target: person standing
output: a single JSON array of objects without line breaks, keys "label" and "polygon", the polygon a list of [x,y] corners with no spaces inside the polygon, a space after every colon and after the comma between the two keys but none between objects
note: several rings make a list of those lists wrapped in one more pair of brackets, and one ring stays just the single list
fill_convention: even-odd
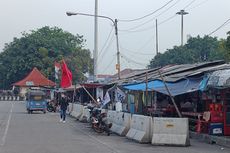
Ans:
[{"label": "person standing", "polygon": [[66,111],[68,107],[69,104],[66,96],[65,96],[62,92],[61,97],[59,101],[60,109],[60,122],[61,122],[65,123],[66,115]]}]

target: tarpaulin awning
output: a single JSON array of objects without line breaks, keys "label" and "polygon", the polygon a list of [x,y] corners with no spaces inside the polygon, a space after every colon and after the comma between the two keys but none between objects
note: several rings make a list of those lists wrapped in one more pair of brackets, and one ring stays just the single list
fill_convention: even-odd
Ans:
[{"label": "tarpaulin awning", "polygon": [[[188,78],[175,82],[167,82],[166,84],[172,96],[174,96],[186,93],[193,92],[199,90],[203,90],[204,86],[206,80],[203,80],[202,76],[201,78]],[[129,85],[124,85],[123,88],[130,90],[137,90],[146,91],[147,88],[149,92],[150,91],[156,91],[167,95],[170,93],[168,93],[164,84],[163,81],[159,80],[154,80],[147,83],[148,85],[146,89],[146,83],[141,83]]]},{"label": "tarpaulin awning", "polygon": [[226,70],[222,70],[214,71],[214,72],[210,74],[207,84],[207,86],[212,87],[230,87],[230,69],[224,69]]}]

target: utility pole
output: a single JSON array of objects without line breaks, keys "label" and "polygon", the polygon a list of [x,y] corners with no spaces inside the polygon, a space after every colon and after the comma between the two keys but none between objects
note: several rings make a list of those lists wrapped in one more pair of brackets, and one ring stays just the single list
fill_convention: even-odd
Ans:
[{"label": "utility pole", "polygon": [[114,23],[115,29],[115,33],[116,39],[117,53],[117,61],[116,68],[118,71],[118,78],[120,81],[120,53],[119,48],[118,35],[117,20],[116,18]]},{"label": "utility pole", "polygon": [[159,52],[158,51],[158,27],[157,18],[156,21],[156,54],[157,56]]},{"label": "utility pole", "polygon": [[98,65],[96,64],[98,64],[97,60],[98,62],[98,0],[95,0],[95,11],[94,20],[95,18],[94,25],[94,50],[93,54],[94,60],[94,68],[93,81],[96,81],[97,79],[97,73]]},{"label": "utility pole", "polygon": [[181,46],[183,46],[183,16],[189,13],[184,11],[185,10],[179,10],[181,11],[176,13],[176,14],[181,15]]}]

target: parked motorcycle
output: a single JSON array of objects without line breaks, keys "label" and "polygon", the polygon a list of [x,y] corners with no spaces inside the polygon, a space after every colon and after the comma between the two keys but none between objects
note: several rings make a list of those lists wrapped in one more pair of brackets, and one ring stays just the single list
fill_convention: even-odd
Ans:
[{"label": "parked motorcycle", "polygon": [[54,103],[55,102],[49,101],[47,103],[47,111],[50,112],[56,112],[56,107]]},{"label": "parked motorcycle", "polygon": [[90,114],[89,123],[90,123],[92,127],[95,132],[100,133],[106,132],[108,136],[109,136],[111,132],[110,131],[111,126],[112,128],[112,123],[108,123],[107,114],[108,113],[103,112],[102,114],[101,109],[94,107],[88,107],[89,111],[90,109]]}]

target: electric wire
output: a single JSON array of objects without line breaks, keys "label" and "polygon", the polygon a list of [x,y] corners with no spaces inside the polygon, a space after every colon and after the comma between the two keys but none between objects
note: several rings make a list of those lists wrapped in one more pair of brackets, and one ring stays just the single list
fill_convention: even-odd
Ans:
[{"label": "electric wire", "polygon": [[122,30],[122,29],[118,31],[127,31],[128,31],[136,29],[148,23],[153,21],[155,19],[163,14],[168,11],[174,6],[178,3],[179,3],[180,0],[178,0],[169,7],[165,10],[160,13],[149,20],[148,20],[145,22],[140,24],[128,29],[124,29]]},{"label": "electric wire", "polygon": [[227,20],[221,25],[220,26],[210,33],[207,35],[209,36],[216,32],[228,24],[230,20],[230,18]]},{"label": "electric wire", "polygon": [[99,57],[104,50],[108,42],[112,32],[114,28],[112,26],[112,29],[111,29],[109,34],[104,44],[103,45],[102,49],[100,50],[99,55]]},{"label": "electric wire", "polygon": [[129,58],[125,55],[123,53],[119,53],[121,54],[121,58],[122,57],[128,61],[141,66],[146,66],[148,65],[144,63],[136,62],[136,61]]},{"label": "electric wire", "polygon": [[109,64],[107,66],[102,72],[103,74],[106,70],[107,72],[107,70],[112,64],[116,58],[115,59],[115,55],[113,55],[113,57]]},{"label": "electric wire", "polygon": [[189,4],[184,7],[183,10],[184,10],[196,1],[197,0],[192,0]]},{"label": "electric wire", "polygon": [[150,16],[155,13],[162,9],[175,0],[171,0],[169,1],[165,4],[156,10],[148,14],[138,18],[127,20],[123,20],[121,19],[117,21],[126,22],[131,22],[143,19],[149,16]]},{"label": "electric wire", "polygon": [[210,0],[205,0],[192,7],[187,9],[188,11],[192,9],[196,8],[205,3]]},{"label": "electric wire", "polygon": [[112,36],[108,45],[105,50],[106,52],[107,50],[107,52],[103,53],[100,57],[99,55],[99,59],[102,59],[98,61],[98,64],[100,64],[106,54],[107,53],[108,53],[108,51],[113,42],[115,37],[114,35],[113,38]]}]

